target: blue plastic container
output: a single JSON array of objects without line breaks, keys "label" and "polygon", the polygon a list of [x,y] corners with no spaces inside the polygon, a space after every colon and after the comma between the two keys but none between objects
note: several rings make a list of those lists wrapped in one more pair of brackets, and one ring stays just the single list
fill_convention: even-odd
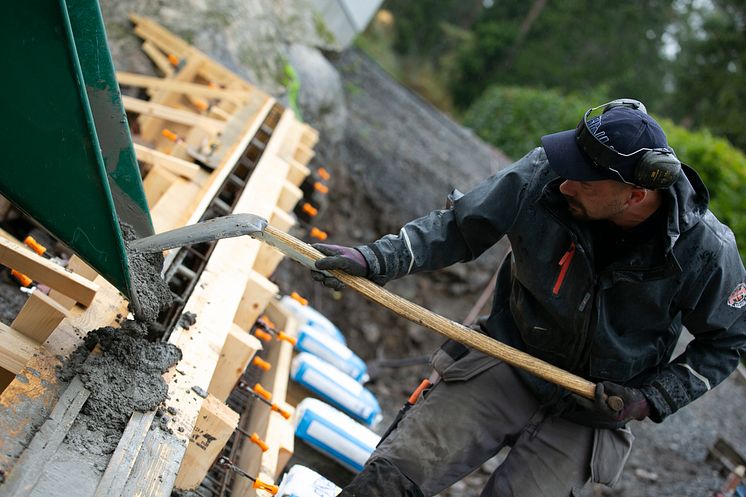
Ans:
[{"label": "blue plastic container", "polygon": [[310,306],[301,304],[288,296],[283,296],[280,302],[298,318],[301,326],[309,325],[319,330],[324,332],[342,344],[346,344],[345,337],[339,328],[331,322],[328,318],[318,311]]},{"label": "blue plastic container", "polygon": [[357,381],[361,383],[365,382],[370,378],[367,374],[367,366],[364,361],[345,345],[339,342],[324,332],[317,329],[315,327],[306,325],[299,329],[297,340],[296,349],[301,352],[306,352],[316,356],[331,364]]},{"label": "blue plastic container", "polygon": [[380,405],[372,392],[334,366],[315,356],[304,352],[297,355],[293,360],[291,368],[291,379],[309,390],[333,406],[342,410],[346,413],[370,427],[375,426],[382,418]]},{"label": "blue plastic container", "polygon": [[333,497],[342,491],[340,488],[330,481],[307,467],[300,465],[295,465],[284,475],[278,490],[277,497]]},{"label": "blue plastic container", "polygon": [[380,436],[333,407],[317,399],[307,398],[300,402],[295,409],[295,435],[316,450],[356,473],[360,471],[380,440]]}]

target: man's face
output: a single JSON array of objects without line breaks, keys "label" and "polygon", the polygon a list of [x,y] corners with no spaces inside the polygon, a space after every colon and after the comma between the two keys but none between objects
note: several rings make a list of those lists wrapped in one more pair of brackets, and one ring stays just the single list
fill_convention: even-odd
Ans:
[{"label": "man's face", "polygon": [[630,187],[619,182],[611,180],[587,181],[581,181],[565,180],[559,187],[560,192],[564,195],[568,203],[568,209],[575,218],[586,221],[612,219],[626,209]]}]

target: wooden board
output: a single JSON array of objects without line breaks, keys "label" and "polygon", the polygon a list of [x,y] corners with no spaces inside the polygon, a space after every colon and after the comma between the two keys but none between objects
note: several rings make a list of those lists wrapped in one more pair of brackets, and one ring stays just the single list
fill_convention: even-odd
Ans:
[{"label": "wooden board", "polygon": [[0,490],[3,497],[27,497],[44,471],[46,462],[51,459],[64,439],[90,393],[83,385],[79,378],[75,376],[56,404],[54,409],[18,462],[17,468]]},{"label": "wooden board", "polygon": [[123,94],[122,100],[125,110],[131,112],[137,113],[141,115],[159,118],[168,121],[193,126],[201,127],[213,134],[221,133],[225,125],[225,121],[221,121],[211,118],[203,116],[194,112],[178,109],[154,102],[147,101],[124,95]]},{"label": "wooden board", "polygon": [[161,166],[153,166],[146,176],[143,181],[143,186],[148,206],[152,210],[165,193],[176,181],[179,176],[173,173]]},{"label": "wooden board", "polygon": [[[209,393],[222,402],[226,400],[257,351],[262,349],[261,341],[236,325],[232,324],[224,342],[217,365],[208,389]],[[191,487],[179,487],[183,488],[193,488]]]},{"label": "wooden board", "polygon": [[20,373],[31,359],[39,350],[39,344],[25,335],[10,327],[0,322],[0,367],[14,374]]},{"label": "wooden board", "polygon": [[279,290],[278,286],[270,281],[264,276],[252,270],[245,288],[237,311],[234,317],[234,323],[238,325],[242,330],[249,330],[254,323],[274,296],[278,294]]},{"label": "wooden board", "polygon": [[208,98],[224,99],[240,105],[248,101],[252,97],[248,92],[239,90],[225,90],[218,88],[213,88],[202,84],[187,82],[123,72],[117,72],[117,79],[122,86],[130,86],[146,88],[157,90],[164,90],[179,94],[190,95]]},{"label": "wooden board", "polygon": [[22,246],[0,237],[0,264],[17,270],[25,274],[34,280],[44,284],[74,299],[85,306],[89,305],[95,297],[98,286],[87,279],[73,273],[68,272],[62,267]]},{"label": "wooden board", "polygon": [[219,456],[228,440],[235,430],[239,421],[239,414],[234,411],[213,395],[208,395],[203,402],[184,457],[181,464],[175,483],[175,488],[192,490],[199,486],[207,474],[214,460]]},{"label": "wooden board", "polygon": [[197,164],[181,159],[140,144],[134,144],[134,148],[139,161],[162,167],[170,172],[188,179],[193,179],[198,175],[200,168]]},{"label": "wooden board", "polygon": [[52,332],[69,314],[68,310],[52,298],[37,289],[31,294],[22,308],[12,323],[11,327],[29,338],[38,344],[43,344]]}]

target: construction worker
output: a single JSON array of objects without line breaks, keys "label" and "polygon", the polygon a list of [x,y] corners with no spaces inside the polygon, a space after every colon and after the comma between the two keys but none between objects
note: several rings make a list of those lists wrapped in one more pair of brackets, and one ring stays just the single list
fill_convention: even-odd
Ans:
[{"label": "construction worker", "polygon": [[[439,377],[377,447],[361,473],[342,491],[341,496],[432,496],[467,475],[507,445],[511,448],[504,462],[492,473],[481,496],[567,496],[591,481],[612,486],[619,478],[634,438],[627,424],[647,417],[658,423],[717,385],[736,368],[746,341],[746,275],[732,232],[708,210],[708,191],[696,172],[676,159],[659,124],[635,100],[618,100],[588,110],[576,129],[543,136],[541,146],[456,200],[450,208],[438,210],[405,225],[400,232],[354,248],[331,245],[315,245],[328,256],[315,263],[318,269],[338,269],[382,284],[405,275],[473,260],[506,235],[513,249],[499,270],[491,314],[479,324],[483,333],[598,384],[592,402],[491,357],[449,340],[432,355],[432,366]],[[684,325],[695,337],[680,356],[670,358]],[[339,289],[341,282],[316,271],[314,278]],[[623,399],[622,410],[614,410],[605,400],[607,395]]]}]

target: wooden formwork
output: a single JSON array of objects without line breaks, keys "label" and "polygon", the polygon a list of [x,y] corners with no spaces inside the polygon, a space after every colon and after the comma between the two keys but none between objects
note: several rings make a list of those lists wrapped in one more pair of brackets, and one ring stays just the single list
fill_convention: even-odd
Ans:
[{"label": "wooden formwork", "polygon": [[[309,173],[308,166],[318,134],[264,93],[151,20],[132,15],[136,34],[143,39],[143,49],[163,75],[159,78],[120,72],[119,85],[144,88],[150,99],[123,98],[127,113],[138,116],[135,149],[143,170],[145,192],[156,232],[197,222],[217,205],[231,212],[250,212],[267,218],[272,225],[287,230],[296,222],[290,213],[302,194],[297,187]],[[151,429],[156,412],[134,412],[100,480],[93,484],[95,496],[168,496],[174,486],[193,489],[202,478],[239,422],[239,415],[224,404],[226,396],[261,344],[246,332],[265,310],[291,335],[295,325],[273,302],[279,288],[268,279],[283,256],[248,237],[217,241],[183,309],[197,315],[195,324],[187,328],[177,325],[167,340],[182,349],[183,359],[164,376],[170,392],[165,406],[173,410],[173,432]],[[79,381],[64,385],[56,378],[55,367],[81,343],[89,330],[115,324],[127,311],[127,302],[115,288],[74,256],[65,271],[29,251],[0,231],[0,264],[19,269],[53,289],[48,295],[34,291],[11,326],[0,326],[0,484],[0,495],[29,495],[38,481],[45,479],[45,467],[65,436],[87,396]],[[293,432],[290,422],[275,413],[255,410],[243,426],[259,433],[270,447],[266,452],[244,450],[236,464],[267,481],[274,481],[292,452]],[[267,353],[274,367],[264,381],[279,403],[284,401],[292,346],[284,342],[272,342]],[[220,193],[230,181],[240,185],[230,205],[221,205]],[[164,137],[163,128],[178,136],[175,141]],[[234,173],[243,167],[246,175],[239,181]],[[81,482],[80,488],[91,487],[91,481]],[[87,478],[87,472],[69,478]],[[255,495],[252,490],[234,495]]]}]

